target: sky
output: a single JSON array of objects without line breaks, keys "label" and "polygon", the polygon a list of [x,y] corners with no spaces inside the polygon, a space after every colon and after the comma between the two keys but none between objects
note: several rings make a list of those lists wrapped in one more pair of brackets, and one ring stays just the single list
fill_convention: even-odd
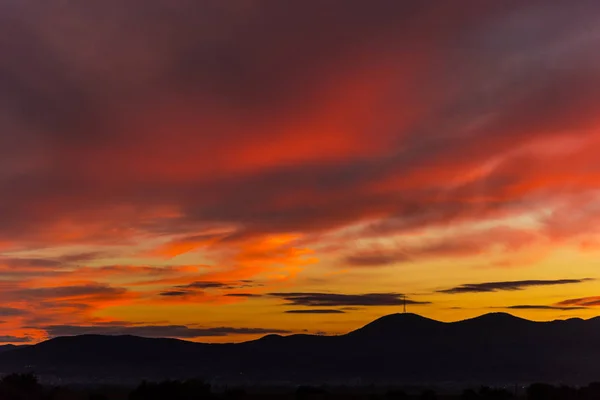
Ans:
[{"label": "sky", "polygon": [[169,337],[208,342],[239,342],[270,334],[341,334],[384,315],[407,310],[445,322],[492,312],[505,312],[535,320],[595,317],[600,310],[600,51],[600,2],[593,0],[420,1],[416,0],[177,0],[2,0],[0,4],[0,343],[32,343],[58,336],[91,333]]}]

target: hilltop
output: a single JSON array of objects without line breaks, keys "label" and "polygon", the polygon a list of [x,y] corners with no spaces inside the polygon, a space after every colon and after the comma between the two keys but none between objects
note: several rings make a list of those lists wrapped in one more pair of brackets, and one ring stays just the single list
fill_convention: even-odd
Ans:
[{"label": "hilltop", "polygon": [[533,322],[502,313],[494,313],[458,322],[444,323],[413,314],[393,314],[378,319],[352,332],[337,336],[292,335],[288,336],[270,335],[258,340],[235,344],[205,344],[172,339],[153,339],[130,336],[106,336],[90,335],[56,338],[32,346],[9,348],[0,354],[0,372],[28,370],[63,377],[101,377],[107,379],[141,378],[198,377],[227,382],[260,382],[275,381],[298,382],[326,382],[354,380],[388,382],[522,382],[543,381],[584,382],[595,380],[600,376],[600,369],[596,362],[600,357],[600,319],[581,320],[576,319],[547,322]]}]

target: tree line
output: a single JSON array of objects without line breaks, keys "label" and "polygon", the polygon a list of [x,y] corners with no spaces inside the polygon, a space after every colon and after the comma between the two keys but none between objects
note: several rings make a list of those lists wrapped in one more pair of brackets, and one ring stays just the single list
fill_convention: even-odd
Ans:
[{"label": "tree line", "polygon": [[141,382],[136,388],[113,391],[105,389],[75,389],[67,387],[42,385],[34,374],[10,374],[0,379],[0,400],[222,400],[269,399],[328,400],[341,399],[396,400],[430,400],[445,399],[468,400],[504,400],[515,399],[538,400],[600,400],[600,383],[592,383],[586,386],[577,387],[562,385],[561,386],[540,383],[532,384],[519,394],[504,388],[481,387],[477,389],[466,389],[460,394],[449,395],[445,394],[438,394],[433,390],[424,390],[418,393],[409,393],[402,390],[392,390],[382,393],[375,390],[365,394],[363,390],[357,390],[357,393],[340,393],[323,387],[307,386],[300,386],[287,393],[270,394],[248,393],[244,388],[236,388],[214,391],[210,384],[200,379],[182,380],[168,380],[160,382]]}]

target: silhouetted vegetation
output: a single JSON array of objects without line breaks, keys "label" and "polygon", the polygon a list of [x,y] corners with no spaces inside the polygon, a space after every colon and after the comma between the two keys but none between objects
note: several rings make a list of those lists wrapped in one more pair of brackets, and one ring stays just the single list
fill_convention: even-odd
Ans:
[{"label": "silhouetted vegetation", "polygon": [[296,399],[322,399],[326,398],[328,393],[325,389],[316,387],[308,386],[300,386],[296,391]]},{"label": "silhouetted vegetation", "polygon": [[518,391],[516,387],[511,390],[504,387],[490,387],[468,388],[461,392],[437,391],[431,388],[397,388],[387,389],[374,386],[344,386],[338,387],[301,385],[295,388],[245,387],[214,387],[207,382],[199,379],[183,380],[169,380],[158,382],[143,381],[134,388],[120,387],[93,387],[43,386],[34,374],[9,374],[0,379],[0,400],[207,400],[292,400],[296,399],[311,400],[449,400],[508,400],[512,399],[535,400],[600,400],[600,383],[592,383],[586,386],[578,387],[537,383]]},{"label": "silhouetted vegetation", "polygon": [[406,400],[410,398],[406,392],[402,390],[391,390],[386,393],[385,399],[386,397],[386,400]]},{"label": "silhouetted vegetation", "polygon": [[129,394],[129,400],[161,400],[165,399],[178,400],[198,400],[211,399],[212,397],[210,385],[200,380],[190,380],[186,381],[166,381],[158,383],[153,383],[144,381],[134,390]]},{"label": "silhouetted vegetation", "polygon": [[5,400],[34,400],[41,399],[43,394],[43,387],[40,385],[36,376],[32,374],[11,374],[4,377],[0,380],[0,399]]},{"label": "silhouetted vegetation", "polygon": [[420,400],[437,400],[437,395],[435,391],[431,390],[424,390],[419,397]]}]

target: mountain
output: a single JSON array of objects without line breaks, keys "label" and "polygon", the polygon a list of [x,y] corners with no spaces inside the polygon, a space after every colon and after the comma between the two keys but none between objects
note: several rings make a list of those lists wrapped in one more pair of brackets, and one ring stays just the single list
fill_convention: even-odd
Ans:
[{"label": "mountain", "polygon": [[443,323],[414,314],[409,313],[403,314],[394,314],[382,317],[355,331],[349,333],[348,335],[357,338],[359,337],[365,339],[371,338],[381,340],[385,338],[393,339],[401,335],[411,335],[426,334],[441,328]]},{"label": "mountain", "polygon": [[287,336],[269,335],[257,340],[236,344],[205,344],[172,339],[153,339],[130,336],[104,336],[90,335],[56,338],[34,345],[0,353],[0,372],[32,370],[40,374],[84,380],[101,378],[115,380],[148,378],[152,379],[201,377],[222,382],[323,382],[361,380],[366,382],[425,383],[453,382],[474,383],[524,383],[536,381],[584,383],[600,379],[600,318],[587,320],[575,319],[546,322],[534,322],[502,313],[491,313],[476,318],[450,323],[440,322],[414,314],[395,314],[383,317],[345,335],[331,336],[293,335]]},{"label": "mountain", "polygon": [[25,347],[25,345],[16,345],[8,344],[6,345],[0,345],[0,353],[2,353],[16,349],[21,347]]}]

